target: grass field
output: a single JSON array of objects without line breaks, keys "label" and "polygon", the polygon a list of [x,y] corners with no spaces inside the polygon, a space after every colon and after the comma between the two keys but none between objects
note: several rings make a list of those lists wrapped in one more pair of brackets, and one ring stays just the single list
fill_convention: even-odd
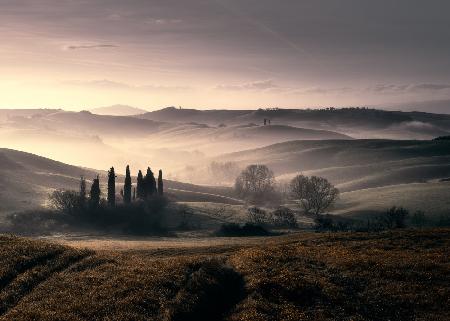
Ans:
[{"label": "grass field", "polygon": [[398,185],[367,189],[344,193],[340,194],[340,199],[337,203],[333,213],[350,217],[366,218],[380,213],[393,206],[401,206],[406,208],[411,212],[419,210],[424,211],[427,216],[431,218],[436,218],[450,215],[450,182],[430,182],[428,183],[419,183]]},{"label": "grass field", "polygon": [[[87,244],[79,244],[77,248],[8,236],[0,236],[0,320],[7,320],[210,320],[448,320],[450,293],[450,262],[448,255],[450,244],[450,229],[416,231],[411,230],[374,234],[322,234],[308,233],[277,237],[241,239],[208,246],[178,245],[168,242],[154,247],[137,242],[122,246],[120,251],[83,249]],[[127,240],[117,240],[125,245]]]}]

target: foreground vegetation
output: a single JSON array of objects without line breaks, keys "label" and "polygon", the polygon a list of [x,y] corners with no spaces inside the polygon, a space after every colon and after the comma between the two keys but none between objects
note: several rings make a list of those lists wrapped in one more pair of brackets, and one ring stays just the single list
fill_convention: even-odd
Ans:
[{"label": "foreground vegetation", "polygon": [[268,238],[261,242],[249,242],[245,239],[238,245],[198,248],[112,252],[108,251],[96,252],[7,236],[0,236],[0,320],[230,320],[447,320],[449,315],[450,281],[450,262],[448,255],[450,244],[450,229],[435,229],[431,230],[402,230],[377,233],[308,233]]}]

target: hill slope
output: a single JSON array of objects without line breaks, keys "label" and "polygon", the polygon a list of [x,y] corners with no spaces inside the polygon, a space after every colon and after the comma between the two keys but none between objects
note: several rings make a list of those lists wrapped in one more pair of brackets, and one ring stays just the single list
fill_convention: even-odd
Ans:
[{"label": "hill slope", "polygon": [[124,116],[129,116],[143,114],[148,112],[149,111],[143,109],[125,105],[111,105],[113,106],[109,106],[94,108],[89,110],[94,114],[103,115]]},{"label": "hill slope", "polygon": [[403,141],[381,140],[329,140],[327,141],[294,141],[276,144],[257,149],[222,155],[215,160],[236,162],[243,167],[249,164],[265,164],[271,168],[280,179],[288,179],[300,172],[309,175],[324,176],[340,187],[342,191],[347,191],[405,183],[420,182],[436,179],[450,177],[450,141]]},{"label": "hill slope", "polygon": [[450,132],[450,115],[415,112],[390,111],[364,108],[322,109],[275,109],[265,110],[261,109],[255,110],[210,110],[178,109],[170,107],[141,115],[137,117],[159,121],[178,122],[196,122],[215,126],[219,124],[234,125],[239,125],[251,123],[262,124],[264,119],[270,119],[272,124],[287,125],[304,128],[328,130],[345,134],[357,138],[381,138],[404,139],[428,139],[445,134]]},{"label": "hill slope", "polygon": [[450,312],[448,305],[444,304],[450,295],[450,274],[447,251],[450,244],[450,232],[446,230],[404,231],[378,235],[356,234],[318,234],[306,233],[286,237],[268,238],[257,244],[251,242],[218,247],[172,248],[123,252],[96,252],[75,249],[58,245],[0,235],[0,320],[42,320],[78,320],[167,320],[228,320],[325,320],[446,320]]},{"label": "hill slope", "polygon": [[[78,190],[80,177],[84,176],[88,182],[99,174],[103,191],[106,191],[106,172],[91,169],[87,169],[69,165],[36,155],[15,150],[0,148],[0,187],[0,217],[6,213],[40,207],[46,202],[49,192],[55,189],[67,189]],[[214,200],[218,202],[237,203],[230,198],[232,194],[229,188],[200,186],[165,180],[165,187],[168,193],[177,200],[194,201]],[[119,192],[124,179],[123,176],[118,175],[117,182]],[[136,180],[133,176],[133,185]]]}]

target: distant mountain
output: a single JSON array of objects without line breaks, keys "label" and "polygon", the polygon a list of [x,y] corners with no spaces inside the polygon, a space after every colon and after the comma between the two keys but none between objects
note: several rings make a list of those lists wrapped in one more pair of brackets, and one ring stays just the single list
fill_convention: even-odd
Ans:
[{"label": "distant mountain", "polygon": [[143,114],[148,112],[147,110],[130,106],[117,104],[118,105],[116,105],[94,108],[89,111],[93,113],[93,114],[102,115],[123,116],[129,116]]}]

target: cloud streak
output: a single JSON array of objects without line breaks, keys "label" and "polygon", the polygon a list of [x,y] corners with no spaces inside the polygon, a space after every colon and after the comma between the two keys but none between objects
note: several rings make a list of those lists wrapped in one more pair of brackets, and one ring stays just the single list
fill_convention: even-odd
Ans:
[{"label": "cloud streak", "polygon": [[221,84],[216,86],[215,89],[219,90],[234,91],[264,91],[281,88],[281,87],[274,83],[273,80],[267,79],[269,80],[262,80],[244,83],[242,84]]},{"label": "cloud streak", "polygon": [[113,48],[117,48],[121,46],[114,44],[80,44],[78,45],[68,45],[63,48],[66,50],[70,50],[89,49],[94,49]]},{"label": "cloud streak", "polygon": [[144,85],[133,85],[121,82],[114,81],[106,79],[102,79],[100,80],[92,80],[88,81],[78,80],[69,80],[61,82],[63,85],[87,87],[101,89],[115,89],[122,90],[145,91],[156,91],[175,92],[188,91],[193,89],[187,86],[169,86],[156,84]]},{"label": "cloud streak", "polygon": [[368,88],[369,91],[382,94],[392,94],[411,93],[432,92],[450,90],[450,84],[430,83],[420,83],[418,84],[381,84]]}]

